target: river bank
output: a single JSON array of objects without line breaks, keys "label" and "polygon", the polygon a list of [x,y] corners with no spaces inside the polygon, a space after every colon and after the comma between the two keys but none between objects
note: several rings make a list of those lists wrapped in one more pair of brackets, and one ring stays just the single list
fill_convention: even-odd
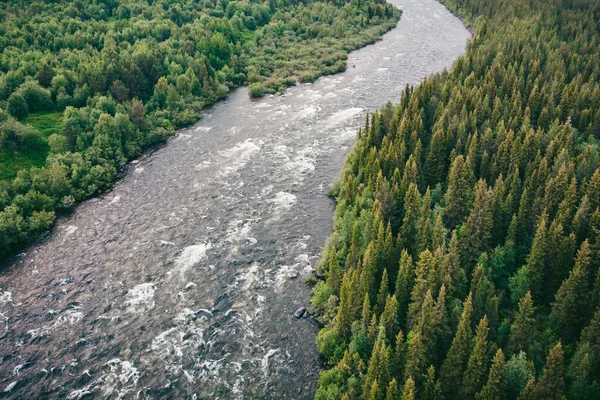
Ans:
[{"label": "river bank", "polygon": [[[105,196],[82,203],[71,216],[60,220],[48,240],[31,248],[0,274],[0,352],[2,356],[0,388],[4,397],[82,398],[86,396],[160,398],[179,397],[216,398],[312,398],[320,363],[314,343],[317,328],[307,319],[294,319],[291,314],[300,306],[308,304],[309,290],[302,281],[319,257],[324,241],[330,235],[333,204],[324,194],[336,176],[366,114],[399,97],[401,89],[449,66],[463,52],[470,35],[461,22],[436,1],[403,0],[391,2],[404,11],[400,24],[378,43],[349,54],[348,71],[289,89],[284,95],[251,101],[245,88],[236,91],[226,100],[210,109],[199,123],[178,133],[165,147],[129,166],[123,179]],[[299,274],[297,279],[285,278],[291,270]]]}]

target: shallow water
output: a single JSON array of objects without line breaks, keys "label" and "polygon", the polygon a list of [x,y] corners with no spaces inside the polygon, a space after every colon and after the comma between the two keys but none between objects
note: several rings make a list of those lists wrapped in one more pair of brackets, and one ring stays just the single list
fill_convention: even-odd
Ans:
[{"label": "shallow water", "polygon": [[378,109],[388,100],[397,101],[403,87],[449,66],[463,52],[470,35],[461,22],[434,0],[392,0],[404,13],[398,27],[384,36],[384,40],[349,55],[348,71],[288,90],[284,95],[251,101],[245,88],[234,91],[227,100],[211,108],[199,123],[178,133],[161,149],[129,166],[123,178],[105,196],[82,203],[70,217],[60,220],[50,237],[13,260],[0,273],[0,398],[79,398],[96,397],[123,398],[286,398],[307,399],[314,396],[319,366],[314,340],[318,329],[309,319],[294,319],[291,314],[309,301],[309,290],[303,282],[318,258],[325,239],[331,232],[332,203],[324,194],[337,175],[367,111]]}]

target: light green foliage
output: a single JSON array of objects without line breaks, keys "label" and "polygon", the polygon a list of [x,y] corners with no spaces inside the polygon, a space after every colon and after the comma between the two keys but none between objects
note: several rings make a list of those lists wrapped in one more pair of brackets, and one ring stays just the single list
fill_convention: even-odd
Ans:
[{"label": "light green foliage", "polygon": [[[0,250],[1,258],[37,236],[42,226],[39,212],[59,212],[88,197],[107,189],[116,180],[118,169],[147,149],[163,142],[177,129],[197,122],[204,108],[225,97],[231,88],[248,83],[251,96],[280,91],[293,84],[344,70],[348,51],[374,41],[395,25],[401,14],[395,7],[378,0],[355,0],[339,2],[312,0],[307,2],[254,0],[218,1],[167,0],[161,2],[125,0],[105,1],[86,0],[80,1],[25,2],[11,0],[0,2],[0,106],[7,110],[0,110]],[[17,207],[4,209],[33,190],[52,198],[50,210]],[[66,182],[67,191],[53,192],[51,183],[41,181],[51,178],[54,163],[70,183]],[[31,129],[18,124],[15,120],[33,125],[42,135],[31,134]],[[332,284],[336,294],[340,287],[338,281]]]}]

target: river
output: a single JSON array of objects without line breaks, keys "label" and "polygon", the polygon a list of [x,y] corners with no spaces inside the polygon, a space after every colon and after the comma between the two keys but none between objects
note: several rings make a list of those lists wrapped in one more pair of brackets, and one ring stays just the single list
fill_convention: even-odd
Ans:
[{"label": "river", "polygon": [[30,247],[0,270],[0,398],[22,399],[43,398],[188,398],[192,399],[279,398],[308,399],[314,397],[320,364],[314,340],[319,328],[309,319],[293,319],[292,312],[308,303],[310,290],[303,282],[318,259],[322,247],[332,228],[333,203],[324,194],[336,177],[366,113],[378,109],[389,100],[397,102],[402,89],[448,67],[463,53],[470,34],[460,21],[434,0],[391,0],[404,12],[398,26],[377,43],[350,54],[347,71],[289,89],[285,94],[251,101],[245,88],[237,89],[224,101],[207,110],[202,120],[172,137],[164,147],[130,164],[121,180],[104,196],[84,202],[69,217],[61,218],[48,238]]}]

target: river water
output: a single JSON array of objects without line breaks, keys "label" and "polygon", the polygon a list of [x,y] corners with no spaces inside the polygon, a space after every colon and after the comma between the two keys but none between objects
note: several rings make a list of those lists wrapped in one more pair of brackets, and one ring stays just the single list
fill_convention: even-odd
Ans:
[{"label": "river water", "polygon": [[0,270],[0,398],[154,398],[226,399],[233,398],[313,398],[320,364],[314,341],[318,329],[310,319],[294,319],[291,313],[309,302],[309,288],[304,284],[331,229],[333,204],[324,194],[337,175],[366,113],[378,109],[389,100],[397,102],[402,88],[446,67],[463,53],[470,34],[456,17],[434,0],[392,0],[404,12],[398,26],[381,41],[351,54],[346,72],[293,88],[282,95],[250,101],[246,87],[232,92],[228,99],[208,110],[202,120],[190,128],[181,131],[156,152],[132,163],[112,191],[79,205],[71,216],[60,220],[48,239],[31,247]]}]

